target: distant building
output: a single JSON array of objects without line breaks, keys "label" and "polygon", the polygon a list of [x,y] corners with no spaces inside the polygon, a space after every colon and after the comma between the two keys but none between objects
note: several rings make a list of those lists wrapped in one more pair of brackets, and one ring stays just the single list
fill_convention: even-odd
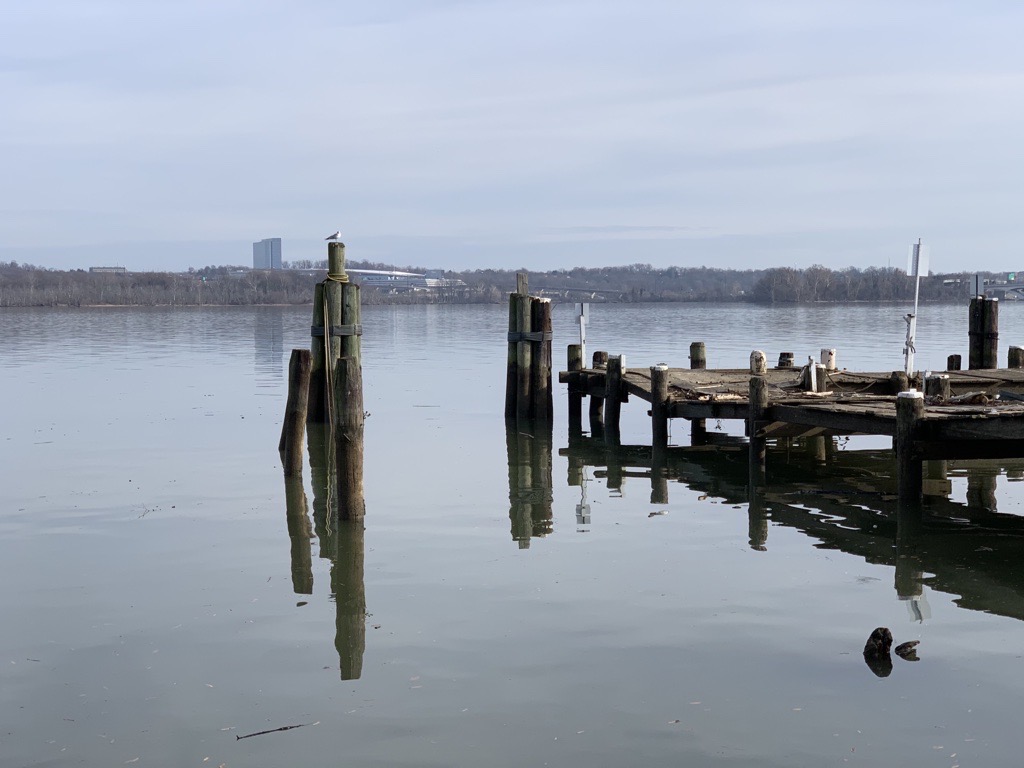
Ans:
[{"label": "distant building", "polygon": [[281,238],[268,238],[253,243],[253,269],[266,270],[278,270],[282,269],[282,257]]},{"label": "distant building", "polygon": [[122,274],[127,274],[127,269],[122,266],[102,266],[98,267],[89,267],[89,273]]}]

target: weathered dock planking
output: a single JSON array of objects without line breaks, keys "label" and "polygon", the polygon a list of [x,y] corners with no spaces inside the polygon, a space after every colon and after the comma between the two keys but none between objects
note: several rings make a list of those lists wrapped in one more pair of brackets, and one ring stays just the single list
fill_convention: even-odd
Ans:
[{"label": "weathered dock planking", "polygon": [[905,375],[888,372],[831,371],[814,383],[818,391],[807,391],[809,369],[775,368],[753,375],[746,369],[626,368],[621,357],[611,357],[609,367],[572,370],[560,373],[559,382],[568,384],[570,395],[605,399],[606,411],[616,415],[602,426],[611,445],[618,444],[618,410],[631,396],[651,404],[653,447],[663,447],[667,438],[667,419],[682,418],[696,422],[708,419],[746,421],[753,473],[759,463],[763,472],[764,440],[819,435],[871,434],[894,437],[901,498],[907,500],[921,497],[921,461],[932,458],[1024,457],[1024,369],[1014,368],[942,372],[943,379],[928,383],[930,390],[941,394],[926,397],[917,391],[899,393],[911,384],[923,387],[920,375],[909,381]]}]

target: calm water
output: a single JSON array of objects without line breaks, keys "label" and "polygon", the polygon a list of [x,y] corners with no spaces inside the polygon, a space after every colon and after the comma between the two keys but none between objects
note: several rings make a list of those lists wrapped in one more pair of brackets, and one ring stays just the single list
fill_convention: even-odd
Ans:
[{"label": "calm water", "polygon": [[[708,425],[725,451],[680,460],[664,501],[641,466],[593,450],[566,456],[564,387],[557,387],[554,435],[507,436],[502,417],[506,310],[499,306],[365,308],[363,353],[366,391],[366,531],[356,543],[315,515],[323,495],[304,476],[314,538],[291,538],[277,451],[288,351],[308,344],[309,309],[36,310],[1,312],[0,551],[1,762],[5,766],[347,765],[352,766],[1019,766],[1018,712],[1024,693],[1024,578],[1020,563],[1023,461],[947,466],[950,494],[932,500],[933,513],[966,530],[897,543],[891,518],[890,463],[878,438],[791,445],[768,457],[775,481],[763,510],[749,510],[744,493],[745,458],[733,425]],[[806,355],[837,346],[840,366],[884,370],[902,367],[903,306],[792,308],[594,305],[587,346],[625,354],[630,365],[685,364],[690,340],[706,340],[710,367],[745,366],[751,348]],[[918,367],[942,369],[947,353],[966,353],[967,307],[923,308]],[[897,659],[888,678],[874,675],[860,654],[871,629],[890,626],[897,642],[920,639],[918,663]],[[649,443],[645,403],[623,407],[622,442]],[[1001,352],[1024,336],[1024,307],[1002,306]],[[570,307],[556,307],[556,362],[573,339]],[[363,545],[363,573],[330,559]],[[237,736],[301,723],[305,727],[237,740]],[[673,443],[688,443],[687,425],[673,422]]]}]

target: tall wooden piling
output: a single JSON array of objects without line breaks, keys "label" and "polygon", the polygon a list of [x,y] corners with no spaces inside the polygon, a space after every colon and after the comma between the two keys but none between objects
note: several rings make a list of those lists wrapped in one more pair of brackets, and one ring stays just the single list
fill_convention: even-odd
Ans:
[{"label": "tall wooden piling", "polygon": [[[592,394],[590,398],[589,407],[589,419],[591,434],[594,437],[599,437],[603,438],[605,425],[604,420],[604,403],[605,399],[602,395]],[[592,359],[592,368],[596,370],[606,370],[609,357],[607,352],[603,351],[594,351]]]},{"label": "tall wooden piling", "polygon": [[529,419],[532,393],[531,389],[532,377],[531,373],[533,345],[525,337],[532,332],[532,309],[527,287],[527,275],[520,272],[517,276],[517,293],[518,297],[517,306],[517,325],[519,336],[517,344],[517,392],[516,417],[523,420]]},{"label": "tall wooden piling", "polygon": [[762,423],[768,406],[767,383],[764,376],[756,375],[750,378],[749,385],[749,401],[747,429],[749,438],[749,474],[750,486],[755,487],[764,483],[766,471],[766,439],[757,435]]},{"label": "tall wooden piling", "polygon": [[622,376],[625,366],[625,358],[621,355],[609,356],[607,367],[605,399],[606,403],[606,439],[616,444],[619,442],[619,430],[621,406]]},{"label": "tall wooden piling", "polygon": [[971,299],[969,314],[969,369],[993,369],[998,367],[998,299],[978,296]]},{"label": "tall wooden piling", "polygon": [[365,511],[363,480],[365,418],[361,364],[361,303],[359,285],[349,282],[345,271],[344,246],[339,243],[330,243],[328,286],[338,286],[325,292],[325,302],[330,306],[332,302],[338,305],[339,326],[332,328],[332,336],[338,336],[338,356],[334,373],[335,433],[337,460],[339,517],[343,520],[357,520],[363,518]]},{"label": "tall wooden piling", "polygon": [[898,393],[896,401],[896,433],[894,443],[897,468],[897,487],[899,500],[906,502],[915,502],[920,501],[923,485],[922,466],[922,458],[914,443],[917,429],[917,424],[924,414],[924,393],[914,391]]},{"label": "tall wooden piling", "polygon": [[[582,434],[582,402],[584,396],[576,384],[570,384],[568,396],[568,426],[570,440]],[[577,372],[583,369],[582,348],[581,344],[573,344],[567,346],[567,371],[572,372]]]},{"label": "tall wooden piling", "polygon": [[552,320],[551,313],[552,307],[550,299],[531,297],[531,324],[535,338],[532,342],[533,347],[532,352],[530,417],[537,421],[550,421],[553,413],[552,371]]},{"label": "tall wooden piling", "polygon": [[327,355],[324,316],[324,284],[320,283],[315,286],[311,330],[311,368],[308,392],[307,422],[319,424],[327,422]]},{"label": "tall wooden piling", "polygon": [[652,445],[655,451],[664,451],[668,444],[669,402],[669,368],[664,363],[650,367],[652,390],[651,410],[652,432]]},{"label": "tall wooden piling", "polygon": [[311,354],[309,350],[293,349],[290,357],[288,373],[288,391],[285,414],[279,446],[285,477],[292,477],[301,474],[305,428],[308,411],[311,365]]}]

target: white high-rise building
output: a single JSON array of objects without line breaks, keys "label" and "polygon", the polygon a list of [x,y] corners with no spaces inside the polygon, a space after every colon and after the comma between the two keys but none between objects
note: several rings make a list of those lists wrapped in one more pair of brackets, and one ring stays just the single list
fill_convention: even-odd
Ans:
[{"label": "white high-rise building", "polygon": [[253,243],[253,269],[274,270],[280,270],[282,267],[282,238],[268,238]]}]

